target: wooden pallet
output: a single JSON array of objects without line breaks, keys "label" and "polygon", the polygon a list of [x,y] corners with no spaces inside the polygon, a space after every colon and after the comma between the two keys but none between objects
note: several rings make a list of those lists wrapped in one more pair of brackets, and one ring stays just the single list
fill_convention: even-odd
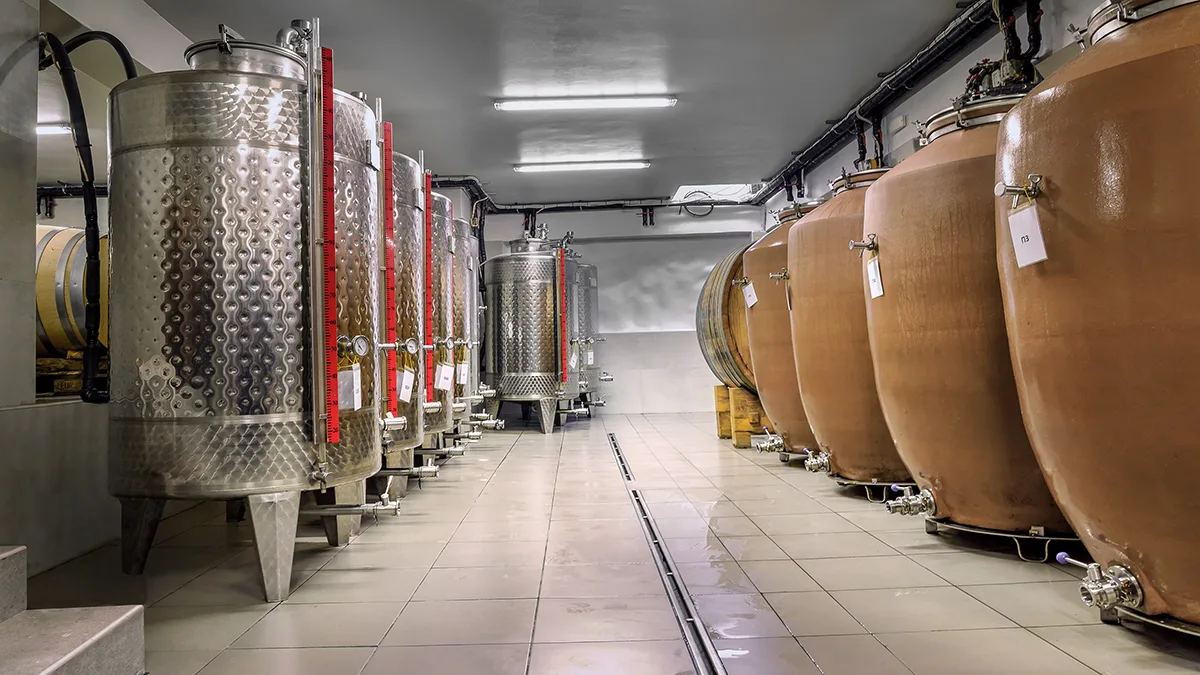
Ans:
[{"label": "wooden pallet", "polygon": [[752,436],[763,434],[764,427],[774,432],[774,428],[764,411],[758,398],[755,394],[744,389],[722,385],[714,388],[717,416],[718,438],[732,438],[734,447],[739,448],[750,448]]},{"label": "wooden pallet", "polygon": [[[66,396],[78,395],[82,388],[82,373],[83,369],[82,352],[68,352],[66,358],[36,358],[36,392],[38,397]],[[102,359],[100,364],[101,384],[106,386],[104,381],[107,377],[107,359]]]}]

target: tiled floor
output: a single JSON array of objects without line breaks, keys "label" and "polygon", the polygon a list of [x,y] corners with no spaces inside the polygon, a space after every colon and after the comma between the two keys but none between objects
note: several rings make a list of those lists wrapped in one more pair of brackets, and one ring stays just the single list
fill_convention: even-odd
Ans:
[{"label": "tiled floor", "polygon": [[[329,549],[316,525],[302,525],[291,598],[277,605],[262,604],[248,525],[226,525],[222,505],[200,505],[164,523],[146,576],[134,579],[119,575],[117,548],[109,546],[31,580],[31,605],[46,606],[139,602],[146,604],[148,660],[151,675],[390,675],[399,673],[460,675],[686,675],[694,670],[627,492],[640,489],[730,675],[979,675],[1023,673],[1054,675],[1153,675],[1200,672],[1200,643],[1155,631],[1105,626],[1079,603],[1070,569],[1018,562],[1008,545],[925,534],[920,520],[889,516],[863,499],[776,457],[739,451],[713,437],[711,415],[612,416],[578,422],[548,438],[531,429],[494,432],[404,500],[401,517],[380,519],[343,549]],[[635,479],[627,485],[607,444],[606,433],[616,433]]]}]

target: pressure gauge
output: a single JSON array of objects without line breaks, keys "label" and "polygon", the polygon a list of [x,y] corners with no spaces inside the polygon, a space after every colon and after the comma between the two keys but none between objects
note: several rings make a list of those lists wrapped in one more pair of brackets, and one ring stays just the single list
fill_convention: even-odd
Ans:
[{"label": "pressure gauge", "polygon": [[406,352],[414,356],[418,354],[420,350],[420,346],[417,340],[413,338],[409,338],[404,344],[404,348]]},{"label": "pressure gauge", "polygon": [[352,340],[352,347],[355,354],[360,357],[366,357],[370,352],[371,342],[366,336],[359,335],[354,337]]}]

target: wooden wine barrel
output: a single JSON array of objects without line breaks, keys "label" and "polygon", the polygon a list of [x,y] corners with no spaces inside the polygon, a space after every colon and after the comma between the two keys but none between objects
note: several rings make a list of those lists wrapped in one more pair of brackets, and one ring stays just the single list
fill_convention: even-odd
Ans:
[{"label": "wooden wine barrel", "polygon": [[[37,355],[41,357],[60,356],[71,350],[83,349],[85,345],[85,313],[84,276],[86,253],[83,229],[38,225],[35,264]],[[107,345],[108,296],[108,249],[106,236],[101,238],[100,256],[101,262],[100,280],[101,308],[101,341]]]},{"label": "wooden wine barrel", "polygon": [[1200,541],[1196,534],[1195,478],[1200,475],[1200,435],[1193,424],[1200,401],[1200,271],[1190,263],[1190,252],[1200,246],[1200,212],[1196,207],[1196,181],[1185,160],[1200,153],[1200,134],[1180,132],[1200,110],[1200,4],[1128,0],[1098,8],[1088,28],[1093,45],[1051,75],[1008,114],[1000,129],[995,179],[1013,187],[1028,183],[1030,174],[1042,175],[1041,192],[1035,201],[1047,260],[1019,268],[1010,227],[1013,197],[997,198],[999,261],[1008,332],[1026,429],[1054,496],[1097,563],[1122,566],[1137,577],[1145,598],[1139,610],[1200,624]]},{"label": "wooden wine barrel", "polygon": [[744,388],[752,392],[757,392],[752,365],[747,328],[745,300],[742,289],[743,271],[742,256],[747,247],[741,247],[716,265],[704,285],[698,302],[696,318],[698,339],[702,353],[714,375],[727,386]]},{"label": "wooden wine barrel", "polygon": [[1037,526],[1052,534],[1068,534],[1071,529],[1050,494],[1029,442],[1022,418],[1010,357],[996,259],[994,187],[996,142],[1000,118],[1020,100],[1020,95],[979,100],[935,115],[926,126],[932,143],[888,172],[867,191],[864,232],[876,236],[884,295],[873,299],[866,294],[868,322],[876,381],[884,414],[898,451],[920,488],[933,493],[937,518],[991,530],[1026,533]]},{"label": "wooden wine barrel", "polygon": [[909,479],[909,473],[896,451],[878,399],[867,328],[861,260],[846,247],[849,241],[862,239],[866,188],[886,170],[872,170],[849,175],[835,182],[836,195],[792,227],[789,233],[788,271],[792,302],[792,332],[796,371],[802,399],[809,422],[821,447],[829,456],[832,475],[855,481],[897,482]]},{"label": "wooden wine barrel", "polygon": [[746,251],[743,256],[746,277],[755,285],[758,302],[747,310],[747,327],[755,379],[761,404],[787,448],[794,451],[818,446],[802,404],[795,370],[790,319],[791,306],[786,279],[772,279],[771,274],[787,274],[787,247],[789,230],[799,219],[819,206],[820,202],[813,201],[798,205],[779,213],[779,224]]}]

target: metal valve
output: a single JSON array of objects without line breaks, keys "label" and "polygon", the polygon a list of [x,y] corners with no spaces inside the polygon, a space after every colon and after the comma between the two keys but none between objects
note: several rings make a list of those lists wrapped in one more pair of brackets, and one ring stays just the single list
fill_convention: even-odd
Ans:
[{"label": "metal valve", "polygon": [[492,419],[491,414],[484,412],[479,412],[477,413],[472,413],[468,419],[472,421],[479,422],[483,422]]},{"label": "metal valve", "polygon": [[425,413],[432,414],[440,413],[442,409],[442,403],[439,401],[435,401],[431,402],[427,402],[423,403],[423,409]]},{"label": "metal valve", "polygon": [[500,430],[504,430],[505,426],[505,421],[502,419],[488,419],[480,422],[480,426],[485,429],[498,431]]},{"label": "metal valve", "polygon": [[809,458],[805,460],[804,464],[806,469],[813,473],[831,473],[832,469],[829,454],[822,451],[818,451],[810,454]]},{"label": "metal valve", "polygon": [[777,453],[786,451],[786,447],[781,436],[775,435],[770,432],[769,428],[764,426],[762,430],[767,435],[767,439],[763,441],[759,441],[754,444],[754,448],[760,453],[767,452]]},{"label": "metal valve", "polygon": [[466,412],[468,407],[467,403],[463,402],[456,402],[452,404],[452,411],[456,414],[460,414]]},{"label": "metal valve", "polygon": [[743,278],[735,279],[731,280],[731,284],[738,287],[743,287],[749,284],[750,280],[744,277]]},{"label": "metal valve", "polygon": [[387,417],[381,419],[381,426],[383,431],[405,431],[408,427],[408,421],[406,417],[397,417],[393,416],[389,413]]},{"label": "metal valve", "polygon": [[871,233],[866,235],[867,241],[849,241],[849,250],[853,251],[857,250],[861,259],[865,251],[878,251],[877,234]]},{"label": "metal valve", "polygon": [[1086,51],[1088,46],[1087,43],[1088,30],[1085,28],[1079,28],[1073,23],[1068,24],[1068,33],[1079,47],[1081,51]]},{"label": "metal valve", "polygon": [[902,515],[926,515],[932,517],[936,512],[936,503],[932,492],[924,489],[914,495],[914,486],[902,486],[894,483],[891,487],[892,492],[903,492],[902,496],[893,500],[886,501],[884,505],[888,513]]},{"label": "metal valve", "polygon": [[1056,555],[1056,561],[1062,564],[1070,564],[1086,570],[1086,576],[1080,583],[1080,596],[1086,606],[1104,610],[1111,610],[1121,607],[1133,609],[1141,606],[1143,599],[1143,592],[1136,577],[1129,569],[1119,565],[1110,565],[1106,572],[1099,563],[1087,564],[1070,558],[1067,553],[1063,552]]},{"label": "metal valve", "polygon": [[1043,176],[1038,174],[1029,174],[1028,181],[1024,186],[1009,185],[1003,182],[998,182],[994,189],[995,196],[999,198],[1009,195],[1016,197],[1027,196],[1032,199],[1041,195],[1042,191],[1041,184],[1043,180]]},{"label": "metal valve", "polygon": [[601,382],[611,382],[614,380],[613,376],[606,372],[602,372],[598,379]]},{"label": "metal valve", "polygon": [[602,399],[599,399],[590,401],[590,407],[605,407],[607,402]]},{"label": "metal valve", "polygon": [[783,268],[780,273],[770,273],[769,276],[773,281],[774,279],[778,285],[778,282],[790,279],[787,268]]},{"label": "metal valve", "polygon": [[479,394],[485,398],[492,398],[496,396],[497,392],[493,389],[485,385],[481,384],[479,387]]}]

